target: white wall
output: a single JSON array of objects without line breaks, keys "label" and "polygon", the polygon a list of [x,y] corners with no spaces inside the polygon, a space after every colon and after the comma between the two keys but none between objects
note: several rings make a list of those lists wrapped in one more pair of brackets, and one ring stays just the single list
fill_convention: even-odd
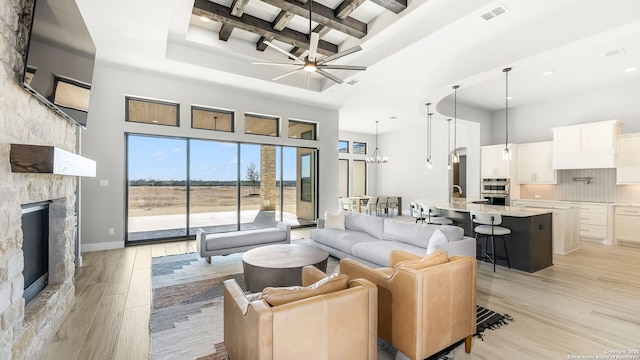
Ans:
[{"label": "white wall", "polygon": [[[622,133],[633,133],[640,132],[640,81],[623,86],[604,88],[588,91],[562,98],[520,107],[509,108],[509,141],[515,143],[524,143],[540,141],[548,141],[553,139],[551,128],[555,127],[615,119],[619,119],[623,124],[621,129]],[[505,117],[504,110],[496,112],[492,113],[493,128],[501,130],[493,133],[491,144],[504,143],[504,135]]]},{"label": "white wall", "polygon": [[[319,214],[335,210],[338,187],[336,179],[338,171],[337,159],[338,111],[279,100],[229,87],[219,86],[131,69],[118,68],[98,63],[94,69],[93,88],[87,129],[82,132],[82,155],[97,161],[97,177],[82,180],[82,233],[81,238],[83,251],[122,247],[124,243],[125,205],[125,133],[148,133],[161,135],[294,146],[317,147],[319,151]],[[318,121],[318,141],[287,139],[287,128],[281,125],[281,137],[273,138],[242,134],[244,123],[243,112],[250,112],[280,116],[285,125],[288,118]],[[125,95],[140,96],[180,102],[180,128],[125,122]],[[232,134],[219,132],[191,129],[190,104],[195,104],[236,110],[236,132]],[[98,186],[102,179],[109,181],[109,187]],[[108,235],[108,228],[115,228],[115,235]]]},{"label": "white wall", "polygon": [[[448,199],[449,172],[447,168],[447,122],[442,119],[432,119],[432,157],[434,165],[432,169],[427,169],[424,164],[426,156],[426,123],[422,128],[407,127],[380,137],[380,147],[389,159],[389,163],[378,165],[377,194],[396,195],[402,196],[403,202],[403,214],[409,214],[409,202],[416,198],[424,198],[444,200]],[[467,147],[467,198],[479,198],[480,186],[479,182],[480,174],[480,124],[458,119],[457,130],[458,128],[457,147]],[[451,126],[451,134],[453,138],[453,120]],[[453,148],[453,139],[451,145]]]},{"label": "white wall", "polygon": [[[457,110],[457,115],[458,119],[463,119],[472,122],[480,123],[480,143],[482,146],[492,144],[494,134],[493,133],[493,129],[494,125],[493,120],[492,113],[488,111],[462,102],[458,99]],[[437,112],[442,116],[454,118],[454,107],[453,94],[439,101],[436,108]]]}]

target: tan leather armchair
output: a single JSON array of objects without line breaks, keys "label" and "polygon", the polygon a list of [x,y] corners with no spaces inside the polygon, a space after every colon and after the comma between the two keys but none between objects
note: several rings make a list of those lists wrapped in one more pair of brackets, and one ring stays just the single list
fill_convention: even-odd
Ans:
[{"label": "tan leather armchair", "polygon": [[438,250],[431,255],[439,258],[442,263],[417,270],[411,267],[409,262],[420,260],[421,257],[404,251],[394,250],[391,253],[391,268],[372,269],[351,259],[342,259],[340,263],[340,272],[352,278],[363,278],[369,280],[378,286],[378,335],[387,342],[413,360],[424,359],[463,339],[465,340],[465,350],[468,354],[471,350],[471,340],[476,331],[476,260],[466,256],[454,256],[449,259],[445,251]]},{"label": "tan leather armchair", "polygon": [[[340,359],[377,359],[377,287],[369,281],[362,279],[350,279],[349,288],[272,307],[264,300],[249,301],[234,279],[224,281],[224,341],[230,360],[259,360]],[[315,267],[303,267],[302,286],[307,286],[327,276]]]}]

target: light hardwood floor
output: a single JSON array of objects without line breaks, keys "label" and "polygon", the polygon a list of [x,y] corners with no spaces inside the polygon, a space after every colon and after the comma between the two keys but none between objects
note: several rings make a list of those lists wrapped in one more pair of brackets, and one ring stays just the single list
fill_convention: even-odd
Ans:
[{"label": "light hardwood floor", "polygon": [[[598,356],[610,355],[609,359],[615,359],[613,352],[623,351],[627,356],[618,359],[640,359],[640,248],[609,246],[593,243],[582,243],[581,249],[565,256],[554,255],[554,266],[532,274],[499,267],[493,274],[491,264],[481,263],[478,269],[478,304],[512,316],[515,320],[497,331],[486,331],[484,341],[474,339],[471,354],[465,354],[462,346],[455,351],[455,359],[572,359],[571,355],[594,359]],[[147,359],[149,347],[150,277],[151,257],[161,256],[195,251],[195,241],[138,246],[83,254],[84,266],[76,270],[76,300],[64,322],[44,351],[43,359],[85,360],[90,359]],[[308,237],[308,230],[295,230],[292,238]]]}]

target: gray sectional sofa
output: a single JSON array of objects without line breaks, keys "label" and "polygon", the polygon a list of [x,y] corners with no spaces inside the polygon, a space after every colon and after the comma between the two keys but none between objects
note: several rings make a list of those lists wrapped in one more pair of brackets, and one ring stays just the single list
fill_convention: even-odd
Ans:
[{"label": "gray sectional sofa", "polygon": [[390,251],[397,249],[407,251],[422,256],[426,256],[426,250],[432,235],[439,228],[449,241],[436,247],[448,252],[449,256],[458,255],[466,255],[476,258],[476,242],[474,238],[464,236],[462,228],[456,226],[419,224],[378,217],[352,212],[345,212],[345,230],[324,229],[324,219],[318,219],[317,228],[312,230],[310,236],[312,244],[328,251],[330,255],[339,258],[351,258],[366,265],[373,267],[388,267]]}]

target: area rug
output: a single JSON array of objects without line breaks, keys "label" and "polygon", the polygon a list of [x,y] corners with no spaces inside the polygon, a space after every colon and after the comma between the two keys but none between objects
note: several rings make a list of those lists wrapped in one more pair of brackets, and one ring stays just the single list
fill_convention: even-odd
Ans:
[{"label": "area rug", "polygon": [[[153,258],[152,263],[152,301],[150,319],[150,332],[151,340],[150,359],[155,360],[195,359],[202,360],[219,360],[228,359],[223,340],[223,289],[222,282],[228,279],[235,279],[241,287],[245,288],[241,258],[242,254],[212,257],[212,265],[208,263],[196,253],[185,254]],[[476,336],[482,339],[482,333],[487,329],[494,329],[506,324],[512,319],[508,315],[496,313],[478,305],[477,315],[478,321]],[[378,360],[403,360],[408,358],[380,339],[378,345]],[[458,343],[428,359],[452,359],[451,351],[462,344]],[[328,273],[336,272],[338,261],[330,256],[327,268]]]}]

